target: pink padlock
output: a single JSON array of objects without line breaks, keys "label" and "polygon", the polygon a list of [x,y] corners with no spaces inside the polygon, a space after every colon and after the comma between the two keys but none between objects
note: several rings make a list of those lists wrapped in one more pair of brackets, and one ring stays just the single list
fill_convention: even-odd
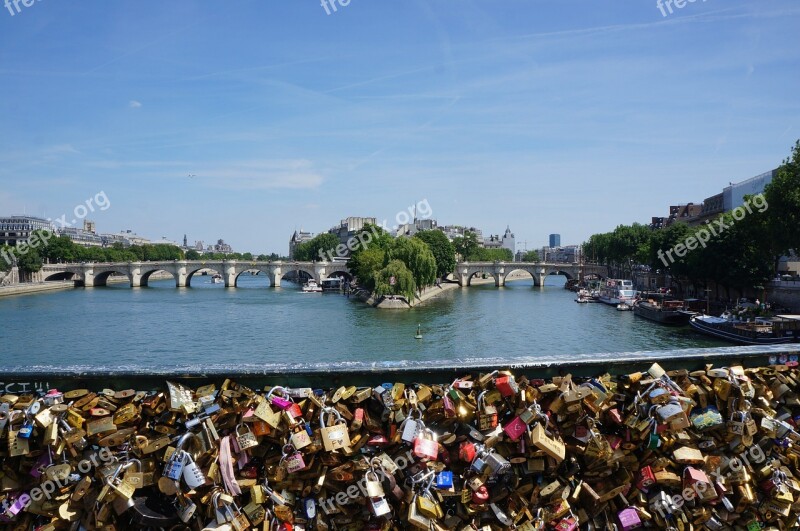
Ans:
[{"label": "pink padlock", "polygon": [[618,513],[618,518],[623,531],[629,531],[641,528],[642,524],[641,519],[637,511],[633,508],[626,508]]},{"label": "pink padlock", "polygon": [[503,430],[510,439],[515,442],[519,441],[526,432],[527,432],[528,426],[518,415],[510,422],[504,426]]},{"label": "pink padlock", "polygon": [[269,392],[265,398],[270,401],[270,403],[274,405],[280,409],[285,411],[291,408],[294,403],[290,400],[283,398],[279,396],[274,396],[274,393],[279,390],[284,393],[287,393],[284,387],[276,386],[271,388]]},{"label": "pink padlock", "polygon": [[556,525],[555,529],[558,531],[576,531],[578,528],[578,520],[573,515],[568,517],[564,518]]}]

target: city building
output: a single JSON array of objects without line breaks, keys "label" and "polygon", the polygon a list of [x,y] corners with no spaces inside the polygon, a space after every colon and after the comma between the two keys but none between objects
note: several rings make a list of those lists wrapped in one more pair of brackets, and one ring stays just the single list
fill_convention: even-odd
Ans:
[{"label": "city building", "polygon": [[556,247],[543,247],[540,254],[540,259],[545,262],[552,263],[567,263],[572,264],[580,261],[580,247],[576,245],[570,245],[572,246]]},{"label": "city building", "polygon": [[20,243],[27,242],[34,232],[41,230],[53,231],[53,227],[50,221],[34,216],[20,215],[22,216],[14,216],[0,217],[0,245],[16,246]]},{"label": "city building", "polygon": [[413,236],[418,232],[428,230],[433,230],[439,228],[436,220],[432,219],[414,219],[413,223],[409,223],[398,226],[396,232],[396,236]]},{"label": "city building", "polygon": [[744,197],[747,195],[755,195],[763,192],[767,185],[772,182],[773,178],[777,175],[777,169],[764,173],[736,184],[732,183],[723,189],[724,203],[724,211],[729,212],[739,207],[744,205]]},{"label": "city building", "polygon": [[503,248],[508,249],[512,252],[512,256],[516,252],[515,237],[508,226],[503,236],[495,235],[490,235],[489,238],[484,239],[484,247],[489,249],[496,248]]},{"label": "city building", "polygon": [[289,253],[288,255],[289,259],[294,259],[294,254],[297,247],[302,244],[314,238],[314,234],[310,232],[303,231],[302,228],[298,231],[296,229],[290,239],[289,246]]},{"label": "city building", "polygon": [[561,238],[560,234],[550,234],[549,237],[549,247],[552,248],[557,248],[561,246]]},{"label": "city building", "polygon": [[374,225],[378,225],[375,217],[349,217],[340,221],[340,224],[331,228],[328,232],[337,236],[342,244],[347,244],[350,238],[363,229],[365,225],[369,224]]},{"label": "city building", "polygon": [[219,239],[216,244],[212,245],[208,245],[207,252],[214,253],[222,253],[226,254],[234,252],[233,251],[232,247],[226,243],[225,243],[223,239]]},{"label": "city building", "polygon": [[449,226],[439,227],[439,230],[442,230],[451,242],[458,237],[463,237],[466,232],[471,232],[475,234],[479,246],[484,246],[484,240],[482,230],[472,227],[466,227],[455,225],[447,225]]},{"label": "city building", "polygon": [[74,227],[63,227],[57,231],[59,236],[67,236],[74,244],[86,247],[101,247],[107,245],[102,236],[96,233],[96,223],[84,219],[82,228]]}]

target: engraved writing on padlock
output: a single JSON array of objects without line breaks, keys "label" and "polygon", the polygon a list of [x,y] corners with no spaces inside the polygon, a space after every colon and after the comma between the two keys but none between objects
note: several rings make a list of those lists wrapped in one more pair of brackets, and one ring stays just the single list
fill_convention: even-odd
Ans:
[{"label": "engraved writing on padlock", "polygon": [[241,450],[246,450],[258,446],[258,441],[256,437],[249,428],[248,426],[242,423],[237,426],[235,432],[237,444]]}]

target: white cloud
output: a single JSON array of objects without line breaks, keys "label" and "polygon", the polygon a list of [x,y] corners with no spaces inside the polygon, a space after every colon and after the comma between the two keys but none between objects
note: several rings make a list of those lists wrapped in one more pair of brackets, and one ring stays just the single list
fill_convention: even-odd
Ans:
[{"label": "white cloud", "polygon": [[142,106],[142,103],[136,100],[131,100],[129,103],[129,107],[134,109],[143,107]]}]

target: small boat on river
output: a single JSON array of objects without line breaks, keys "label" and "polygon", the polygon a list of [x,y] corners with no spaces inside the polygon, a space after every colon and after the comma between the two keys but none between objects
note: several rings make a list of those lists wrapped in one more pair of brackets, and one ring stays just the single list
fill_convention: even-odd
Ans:
[{"label": "small boat on river", "polygon": [[680,300],[665,300],[659,301],[652,299],[638,301],[633,307],[634,314],[640,317],[665,325],[676,326],[680,326],[688,324],[690,319],[695,313],[684,309],[684,302]]},{"label": "small boat on river", "polygon": [[732,316],[724,317],[717,317],[705,315],[696,315],[690,319],[689,325],[699,332],[706,335],[741,345],[767,345],[791,343],[800,341],[800,316],[780,316],[769,318],[756,318],[752,321],[735,320]]}]

